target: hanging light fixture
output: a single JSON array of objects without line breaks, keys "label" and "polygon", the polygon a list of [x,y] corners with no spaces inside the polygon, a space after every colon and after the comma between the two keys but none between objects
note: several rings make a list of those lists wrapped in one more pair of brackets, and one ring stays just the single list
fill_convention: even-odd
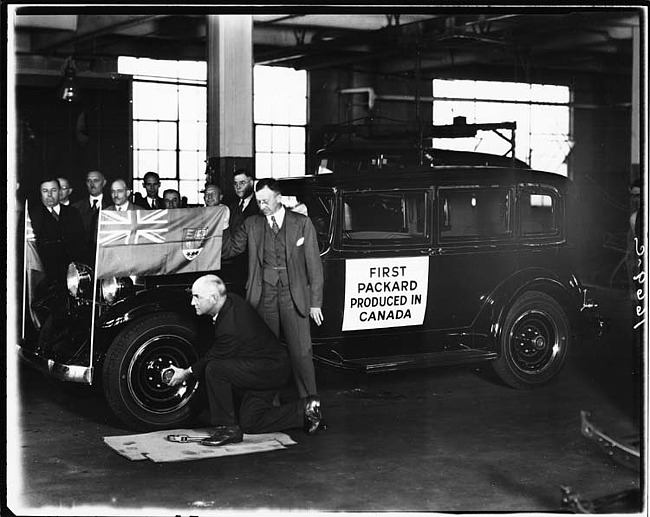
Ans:
[{"label": "hanging light fixture", "polygon": [[73,102],[79,99],[79,93],[76,81],[76,66],[73,58],[69,57],[66,61],[62,85],[60,92],[60,98],[66,102]]}]

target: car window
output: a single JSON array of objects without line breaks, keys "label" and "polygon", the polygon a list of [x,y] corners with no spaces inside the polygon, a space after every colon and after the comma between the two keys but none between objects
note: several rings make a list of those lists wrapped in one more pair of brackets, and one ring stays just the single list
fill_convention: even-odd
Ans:
[{"label": "car window", "polygon": [[282,202],[285,207],[309,217],[315,227],[320,252],[325,251],[330,241],[330,231],[331,217],[334,197],[332,193],[318,193],[301,191],[296,195],[283,195]]},{"label": "car window", "polygon": [[520,231],[522,235],[535,236],[543,236],[556,235],[558,232],[558,200],[554,193],[547,191],[526,188],[521,191],[519,201],[520,223]]},{"label": "car window", "polygon": [[439,199],[440,237],[442,242],[469,238],[473,239],[501,237],[511,234],[511,190],[506,188],[486,187],[439,189]]},{"label": "car window", "polygon": [[386,243],[395,244],[418,244],[428,242],[426,223],[426,191],[416,191],[389,192],[383,191],[343,193],[343,227],[342,244],[350,246]]}]

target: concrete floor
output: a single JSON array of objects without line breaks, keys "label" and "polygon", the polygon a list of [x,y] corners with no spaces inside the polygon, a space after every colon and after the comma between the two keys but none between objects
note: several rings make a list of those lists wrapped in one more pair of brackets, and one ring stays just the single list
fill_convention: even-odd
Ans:
[{"label": "concrete floor", "polygon": [[634,352],[632,333],[633,307],[623,292],[603,292],[605,314],[611,318],[610,332],[601,342],[578,342],[571,352],[567,366],[552,385],[532,391],[517,391],[498,384],[489,374],[487,365],[446,368],[373,376],[359,376],[318,369],[318,378],[329,430],[310,438],[299,431],[290,434],[299,444],[282,451],[178,463],[129,462],[102,443],[102,436],[130,434],[109,416],[105,403],[87,388],[55,384],[33,371],[19,365],[19,450],[10,451],[8,477],[10,492],[9,506],[16,514],[79,515],[125,514],[214,515],[217,511],[253,509],[343,511],[559,512],[562,486],[568,486],[587,500],[634,488],[644,489],[641,474],[618,465],[580,433],[580,410],[589,410],[601,427],[620,437],[639,433],[640,389],[632,373]]}]

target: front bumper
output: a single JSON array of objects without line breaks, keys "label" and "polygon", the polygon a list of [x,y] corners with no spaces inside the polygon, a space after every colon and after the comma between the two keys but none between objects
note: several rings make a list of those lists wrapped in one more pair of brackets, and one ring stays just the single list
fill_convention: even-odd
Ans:
[{"label": "front bumper", "polygon": [[19,357],[34,368],[62,381],[74,382],[88,384],[92,384],[93,370],[92,366],[69,365],[58,363],[39,354],[25,349],[24,347],[18,346],[18,353]]}]

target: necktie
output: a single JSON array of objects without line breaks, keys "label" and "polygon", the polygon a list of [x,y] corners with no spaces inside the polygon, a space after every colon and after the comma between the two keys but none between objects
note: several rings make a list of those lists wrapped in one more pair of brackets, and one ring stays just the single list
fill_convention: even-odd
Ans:
[{"label": "necktie", "polygon": [[274,216],[271,216],[272,225],[272,229],[273,231],[276,235],[278,234],[280,229],[278,225]]},{"label": "necktie", "polygon": [[153,209],[157,208],[157,204],[156,199],[152,199],[151,206]]},{"label": "necktie", "polygon": [[236,209],[236,214],[241,214],[243,211],[243,207],[244,201],[242,198],[239,203]]},{"label": "necktie", "polygon": [[54,218],[58,223],[59,220],[59,216],[55,210],[53,209],[51,209],[51,213]]},{"label": "necktie", "polygon": [[97,211],[98,209],[98,200],[94,198],[92,208],[93,211]]}]

